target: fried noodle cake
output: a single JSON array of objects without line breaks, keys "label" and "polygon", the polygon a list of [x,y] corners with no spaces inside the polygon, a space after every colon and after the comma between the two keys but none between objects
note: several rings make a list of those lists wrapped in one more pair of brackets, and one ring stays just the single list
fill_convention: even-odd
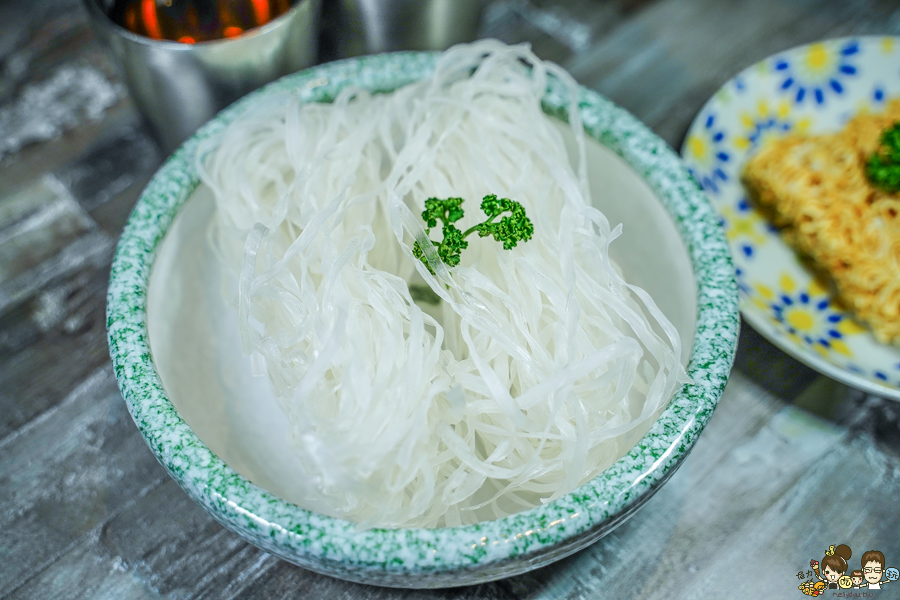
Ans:
[{"label": "fried noodle cake", "polygon": [[741,177],[751,198],[765,210],[779,227],[786,242],[811,259],[817,267],[829,275],[839,298],[858,318],[868,324],[879,341],[900,345],[900,194],[891,194],[872,187],[865,173],[866,160],[878,149],[883,131],[900,121],[900,97],[889,103],[885,112],[860,114],[850,120],[844,130],[836,134],[813,136],[792,134],[767,144],[748,161]]}]

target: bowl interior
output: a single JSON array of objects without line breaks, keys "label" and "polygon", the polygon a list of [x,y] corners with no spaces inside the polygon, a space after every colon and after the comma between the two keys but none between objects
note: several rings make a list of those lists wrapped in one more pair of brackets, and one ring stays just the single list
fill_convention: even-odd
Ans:
[{"label": "bowl interior", "polygon": [[[208,243],[206,233],[215,208],[210,191],[201,184],[188,199],[162,241],[150,276],[147,300],[147,324],[153,360],[166,392],[181,416],[205,444],[229,466],[254,483],[288,501],[329,515],[328,506],[313,506],[304,501],[302,469],[292,449],[286,418],[271,392],[266,378],[252,377],[248,360],[241,356],[236,311],[224,302],[222,273]],[[604,212],[612,225],[623,223],[623,235],[611,244],[612,257],[620,265],[626,279],[648,291],[682,336],[682,363],[687,366],[694,337],[697,311],[695,281],[690,258],[674,222],[647,183],[617,154],[590,138],[586,138],[589,180],[595,206]],[[572,149],[575,142],[567,125],[558,126]],[[635,440],[645,434],[648,426],[633,434]]]}]

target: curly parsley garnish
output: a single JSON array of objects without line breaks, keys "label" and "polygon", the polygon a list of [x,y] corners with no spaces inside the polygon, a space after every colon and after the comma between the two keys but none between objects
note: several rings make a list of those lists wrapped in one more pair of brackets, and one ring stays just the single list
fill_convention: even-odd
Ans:
[{"label": "curly parsley garnish", "polygon": [[[481,237],[493,236],[496,241],[503,243],[503,248],[508,250],[514,248],[518,242],[531,240],[534,228],[522,205],[518,202],[491,194],[484,197],[480,207],[487,216],[487,220],[470,228],[463,232],[453,224],[464,216],[463,198],[431,199],[426,200],[422,217],[429,231],[436,226],[439,219],[442,223],[443,240],[439,243],[432,241],[436,248],[441,261],[449,267],[453,267],[459,264],[462,250],[469,246],[465,238],[475,231]],[[433,270],[429,264],[418,242],[413,244],[413,254],[423,262],[433,274]],[[496,221],[503,213],[510,213]]]},{"label": "curly parsley garnish", "polygon": [[872,184],[886,192],[893,193],[900,192],[900,123],[897,123],[883,132],[879,149],[870,157],[866,165],[866,174]]}]

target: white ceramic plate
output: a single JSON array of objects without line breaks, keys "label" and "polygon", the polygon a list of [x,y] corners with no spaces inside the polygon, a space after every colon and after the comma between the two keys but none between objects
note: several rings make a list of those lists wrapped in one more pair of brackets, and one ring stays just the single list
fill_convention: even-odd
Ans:
[{"label": "white ceramic plate", "polygon": [[707,102],[691,126],[681,151],[684,159],[720,215],[733,256],[740,292],[740,308],[746,320],[772,343],[814,369],[847,384],[893,399],[900,399],[900,349],[878,343],[867,329],[837,305],[766,219],[748,201],[738,176],[746,160],[764,142],[793,130],[820,133],[839,131],[856,112],[881,110],[888,98],[900,96],[900,37],[863,37],[835,39],[802,46],[774,55],[750,67],[729,81]]}]

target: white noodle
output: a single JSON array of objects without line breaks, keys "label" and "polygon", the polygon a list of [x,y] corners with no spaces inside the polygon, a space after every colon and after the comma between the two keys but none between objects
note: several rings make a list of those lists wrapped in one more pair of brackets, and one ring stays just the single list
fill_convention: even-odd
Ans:
[{"label": "white noodle", "polygon": [[[503,516],[562,496],[601,471],[627,451],[684,380],[679,335],[645,292],[624,282],[609,258],[608,245],[620,234],[590,202],[576,84],[561,68],[542,62],[525,47],[486,41],[451,49],[442,56],[432,78],[385,95],[345,89],[332,104],[300,104],[288,94],[270,98],[200,149],[201,180],[215,192],[217,214],[210,236],[229,271],[239,275],[238,314],[243,350],[258,370],[266,372],[288,418],[309,482],[309,505],[332,507],[331,513],[369,527],[453,526]],[[470,237],[460,265],[450,270],[439,261],[420,217],[426,198],[464,197],[462,230],[482,220],[480,200],[490,193],[522,203],[535,226],[534,238],[507,252],[491,238]],[[540,108],[549,73],[567,85],[572,101],[569,121],[579,150],[574,170],[561,135]],[[421,244],[435,275],[411,253],[415,240]],[[441,299],[438,305],[414,302],[410,289]]]}]

